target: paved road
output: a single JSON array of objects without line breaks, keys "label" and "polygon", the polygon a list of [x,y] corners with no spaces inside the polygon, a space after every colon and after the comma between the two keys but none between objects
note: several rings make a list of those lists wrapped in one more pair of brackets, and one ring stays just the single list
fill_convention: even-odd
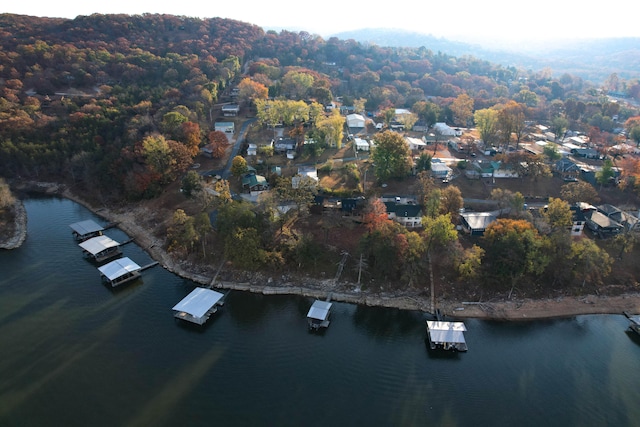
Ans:
[{"label": "paved road", "polygon": [[224,179],[228,179],[231,174],[231,170],[233,159],[236,155],[237,156],[244,141],[249,126],[258,119],[254,118],[247,120],[242,123],[240,130],[236,139],[235,140],[231,153],[228,160],[227,164],[223,170],[210,170],[202,173],[202,175],[206,175],[210,176],[219,175]]}]

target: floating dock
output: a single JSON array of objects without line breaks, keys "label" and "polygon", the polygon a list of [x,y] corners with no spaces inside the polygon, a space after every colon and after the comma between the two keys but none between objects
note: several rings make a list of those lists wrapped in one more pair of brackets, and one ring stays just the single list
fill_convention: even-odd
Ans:
[{"label": "floating dock", "polygon": [[198,287],[172,308],[175,318],[197,324],[202,325],[206,322],[213,313],[217,312],[219,306],[223,305],[222,299],[225,294],[209,289]]},{"label": "floating dock", "polygon": [[327,301],[316,300],[312,305],[307,315],[308,324],[309,330],[318,330],[321,328],[327,328],[330,323],[329,317],[330,318],[332,303]]},{"label": "floating dock", "polygon": [[436,320],[436,321],[427,320],[427,335],[429,340],[430,348],[434,350],[439,349],[454,351],[466,352],[468,348],[465,340],[464,333],[467,330],[463,322],[453,322]]},{"label": "floating dock", "polygon": [[97,262],[102,262],[115,257],[119,256],[123,253],[120,248],[120,244],[116,241],[106,236],[105,235],[93,237],[78,244],[82,248],[85,255]]},{"label": "floating dock", "polygon": [[82,242],[93,237],[100,236],[102,235],[105,228],[98,224],[92,220],[84,220],[86,221],[77,222],[70,225],[74,237],[77,241]]},{"label": "floating dock", "polygon": [[115,287],[139,278],[142,268],[128,257],[124,257],[113,261],[98,268],[104,281],[112,287]]}]

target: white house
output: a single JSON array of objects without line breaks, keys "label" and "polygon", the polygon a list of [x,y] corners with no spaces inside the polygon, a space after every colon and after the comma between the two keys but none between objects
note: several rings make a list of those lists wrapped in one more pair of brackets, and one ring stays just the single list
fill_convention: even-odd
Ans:
[{"label": "white house", "polygon": [[440,134],[440,135],[449,136],[458,136],[459,132],[452,128],[447,125],[446,123],[442,122],[437,122],[433,127],[434,131]]},{"label": "white house", "polygon": [[362,115],[358,114],[350,114],[346,116],[346,121],[347,125],[350,129],[353,128],[364,128],[365,126],[365,119]]},{"label": "white house", "polygon": [[257,144],[253,144],[253,143],[248,145],[247,154],[249,156],[253,156],[257,155]]},{"label": "white house", "polygon": [[410,150],[421,150],[425,148],[427,144],[422,139],[411,137],[405,137],[405,140]]},{"label": "white house", "polygon": [[357,151],[369,151],[370,149],[369,143],[365,140],[360,138],[355,137],[354,140],[355,147]]},{"label": "white house", "polygon": [[214,126],[214,130],[216,131],[220,131],[229,134],[233,134],[235,131],[235,126],[234,122],[216,122]]}]

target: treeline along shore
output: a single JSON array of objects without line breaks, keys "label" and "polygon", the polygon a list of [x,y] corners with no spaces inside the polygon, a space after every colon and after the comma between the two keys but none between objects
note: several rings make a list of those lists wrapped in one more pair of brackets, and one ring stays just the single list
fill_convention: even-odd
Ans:
[{"label": "treeline along shore", "polygon": [[[260,273],[243,274],[236,271],[237,280],[227,278],[235,276],[227,272],[224,279],[218,279],[220,268],[183,262],[172,257],[163,247],[164,241],[149,230],[142,227],[136,222],[135,206],[128,206],[115,209],[94,206],[73,192],[66,186],[53,183],[28,182],[18,186],[21,191],[32,191],[66,198],[82,205],[109,222],[117,223],[119,228],[131,237],[168,271],[204,286],[272,295],[297,295],[314,298],[324,298],[330,293],[333,301],[425,312],[430,311],[430,296],[421,293],[408,291],[398,292],[377,292],[370,290],[361,290],[356,284],[288,275],[277,278],[268,277]],[[567,317],[590,314],[614,314],[640,311],[640,294],[633,293],[615,296],[584,295],[577,297],[566,297],[535,299],[518,299],[494,301],[456,301],[437,298],[437,307],[447,316],[465,318],[477,318],[514,321]],[[21,214],[16,215],[16,234],[20,233],[21,239],[12,239],[8,242],[0,242],[1,248],[10,249],[19,247],[26,236],[26,212],[20,201]]]}]

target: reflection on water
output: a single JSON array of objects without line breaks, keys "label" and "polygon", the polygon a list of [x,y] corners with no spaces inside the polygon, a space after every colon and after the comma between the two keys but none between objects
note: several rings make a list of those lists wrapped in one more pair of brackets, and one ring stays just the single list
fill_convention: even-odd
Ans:
[{"label": "reflection on water", "polygon": [[[155,425],[296,426],[332,425],[349,426],[430,425],[439,426],[640,425],[640,398],[639,337],[625,333],[628,322],[623,316],[581,316],[567,319],[520,323],[466,320],[469,353],[434,353],[427,346],[424,313],[334,303],[331,326],[322,334],[309,334],[305,316],[314,299],[291,296],[268,296],[238,292],[229,293],[224,306],[204,328],[175,322],[171,308],[196,286],[157,267],[144,271],[142,280],[114,290],[102,284],[95,265],[84,260],[67,224],[86,219],[101,220],[77,204],[56,198],[27,200],[29,235],[23,247],[0,255],[0,425],[40,426],[45,425]],[[124,254],[142,266],[151,261],[147,254],[133,243],[123,247]],[[109,229],[106,234],[120,242],[129,238],[118,229]]]}]

